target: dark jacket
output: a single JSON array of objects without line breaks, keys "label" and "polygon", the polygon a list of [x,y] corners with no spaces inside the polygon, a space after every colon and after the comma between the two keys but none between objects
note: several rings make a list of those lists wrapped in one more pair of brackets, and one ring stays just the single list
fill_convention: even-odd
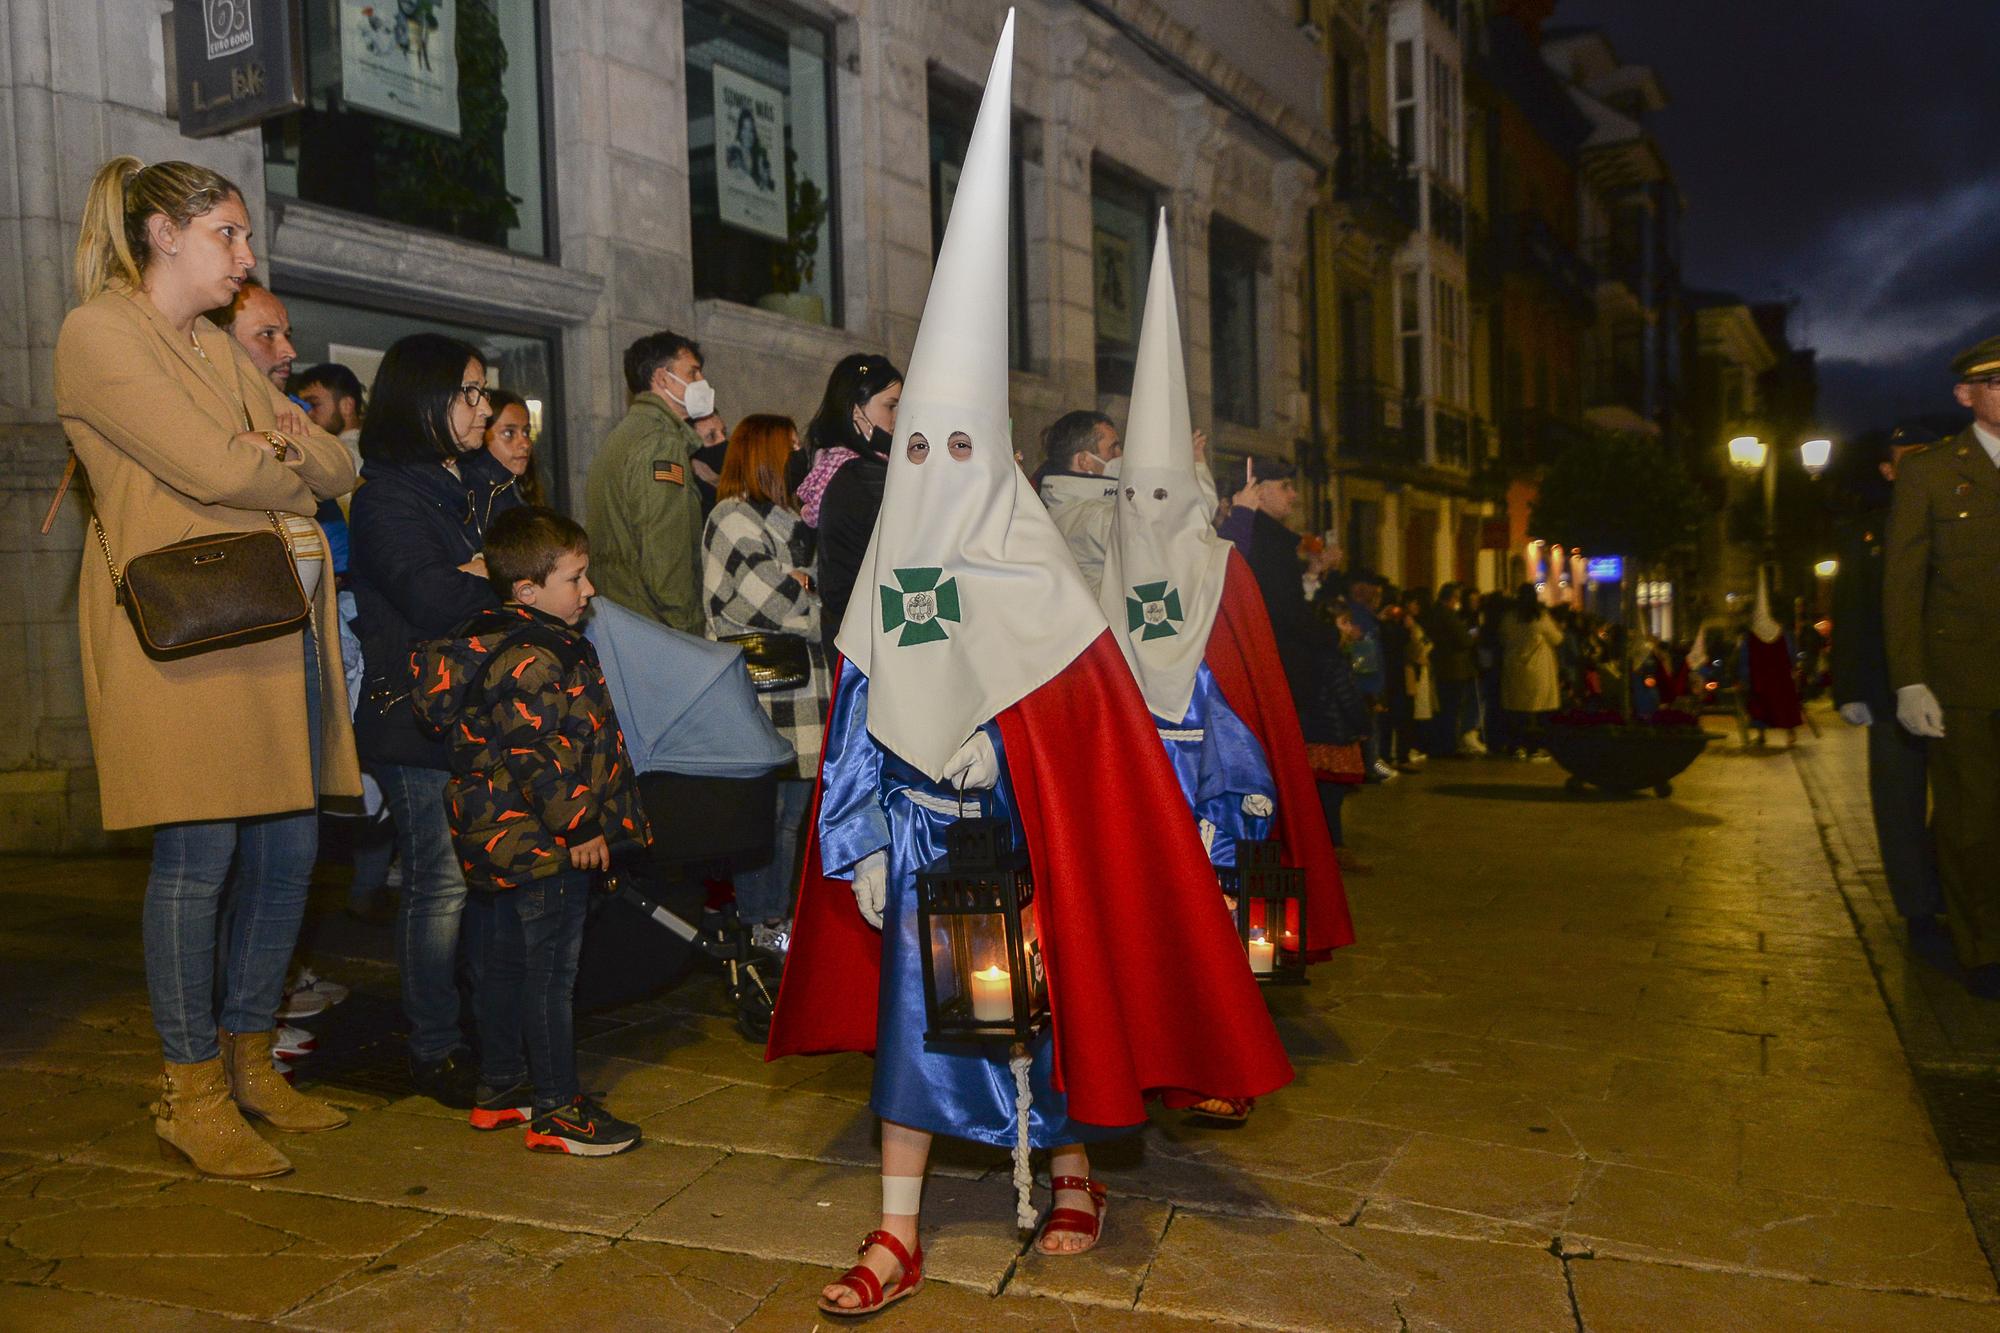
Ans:
[{"label": "dark jacket", "polygon": [[1458,612],[1442,605],[1433,604],[1420,623],[1431,640],[1430,661],[1435,681],[1441,684],[1472,681],[1477,675],[1475,642],[1471,627]]},{"label": "dark jacket", "polygon": [[596,652],[581,630],[512,602],[471,616],[451,637],[423,644],[415,667],[414,710],[425,727],[446,734],[452,775],[445,794],[454,839],[468,885],[503,890],[569,869],[568,848],[602,836],[610,843],[645,844],[649,836],[634,773]]},{"label": "dark jacket", "polygon": [[1876,721],[1891,721],[1895,712],[1895,698],[1889,683],[1886,640],[1883,615],[1884,557],[1887,511],[1881,510],[1847,516],[1836,523],[1838,565],[1833,590],[1832,685],[1835,704],[1866,703]]},{"label": "dark jacket", "polygon": [[367,464],[350,506],[350,586],[356,598],[356,632],[363,645],[364,677],[355,723],[357,749],[363,761],[438,769],[449,767],[443,745],[419,730],[412,710],[399,704],[408,698],[410,658],[420,641],[447,635],[472,614],[499,604],[485,579],[458,569],[481,550],[484,531],[471,486],[438,464]]},{"label": "dark jacket", "polygon": [[1304,713],[1301,718],[1305,741],[1311,744],[1349,745],[1361,740],[1371,732],[1371,715],[1345,651],[1337,651],[1324,657],[1319,666],[1321,680],[1318,707]]},{"label": "dark jacket", "polygon": [[887,469],[886,457],[864,453],[841,467],[826,487],[820,505],[815,580],[821,596],[822,639],[830,662],[835,651],[834,645],[880,510]]},{"label": "dark jacket", "polygon": [[1297,556],[1299,535],[1268,515],[1256,510],[1252,518],[1247,562],[1265,600],[1281,661],[1297,707],[1302,716],[1316,708],[1320,693],[1320,664],[1339,652],[1337,630],[1315,615],[1303,591],[1303,568]]},{"label": "dark jacket", "polygon": [[1884,552],[1884,613],[1891,687],[1926,683],[1944,708],[2000,709],[2000,555],[2000,472],[1970,426],[1953,439],[1906,456],[1898,463]]},{"label": "dark jacket", "polygon": [[458,462],[469,496],[475,523],[482,534],[500,514],[526,503],[520,489],[520,479],[513,475],[484,448],[460,454]]}]

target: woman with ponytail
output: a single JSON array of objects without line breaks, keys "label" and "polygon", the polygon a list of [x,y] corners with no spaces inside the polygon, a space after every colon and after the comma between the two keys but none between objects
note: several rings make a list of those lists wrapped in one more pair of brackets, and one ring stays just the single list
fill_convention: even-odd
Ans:
[{"label": "woman with ponytail", "polygon": [[[229,305],[252,271],[251,223],[240,189],[207,167],[118,157],[99,169],[88,194],[73,264],[79,302],[59,331],[54,368],[57,408],[72,450],[89,480],[92,516],[78,587],[83,684],[106,829],[154,826],[153,859],[142,914],[150,1004],[166,1062],[155,1124],[163,1155],[189,1160],[205,1174],[241,1178],[283,1174],[291,1165],[246,1123],[246,1113],[290,1134],[340,1127],[343,1113],[293,1090],[271,1067],[272,1022],[302,920],[316,847],[318,797],[360,794],[324,537],[312,517],[320,501],[354,489],[354,464],[339,441],[312,426],[203,312]],[[147,655],[122,607],[118,577],[132,557],[189,538],[267,529],[278,524],[314,611],[304,632],[162,661]],[[216,934],[225,881],[235,900],[220,951]]]}]

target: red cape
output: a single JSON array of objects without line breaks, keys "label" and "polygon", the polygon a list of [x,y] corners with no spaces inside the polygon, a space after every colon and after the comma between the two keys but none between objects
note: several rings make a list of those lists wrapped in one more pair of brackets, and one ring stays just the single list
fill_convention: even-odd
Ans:
[{"label": "red cape", "polygon": [[1746,711],[1753,722],[1761,726],[1783,729],[1796,729],[1804,724],[1791,656],[1784,636],[1766,644],[1752,633],[1746,636],[1748,664],[1748,691],[1746,699]]},{"label": "red cape", "polygon": [[[1177,1105],[1207,1097],[1262,1097],[1291,1080],[1292,1070],[1250,971],[1175,776],[1129,669],[1107,630],[1056,678],[998,715],[1009,778],[1026,835],[1049,979],[1057,1086],[1067,1094],[1069,1115],[1089,1125],[1124,1126],[1143,1121],[1145,1096],[1159,1094]],[[875,1050],[882,936],[859,916],[848,881],[825,878],[819,858],[816,789],[792,941],[767,1049],[768,1060],[787,1055]]]},{"label": "red cape", "polygon": [[1276,785],[1276,832],[1289,864],[1305,870],[1308,911],[1307,952],[1309,961],[1323,961],[1333,950],[1353,943],[1354,933],[1342,878],[1306,752],[1300,720],[1278,654],[1275,639],[1261,594],[1241,554],[1231,551],[1222,599],[1204,657],[1227,702],[1261,742]]}]

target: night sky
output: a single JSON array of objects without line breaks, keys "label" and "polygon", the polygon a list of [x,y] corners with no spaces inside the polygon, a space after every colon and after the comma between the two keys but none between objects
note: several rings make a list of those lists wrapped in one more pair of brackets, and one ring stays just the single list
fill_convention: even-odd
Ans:
[{"label": "night sky", "polygon": [[1607,34],[1622,61],[1653,67],[1670,103],[1652,122],[1687,203],[1683,270],[1689,286],[1733,290],[1751,301],[1797,297],[1794,339],[1819,351],[1822,424],[1848,434],[1919,413],[1954,410],[1946,364],[1960,348],[2000,330],[2000,0],[1559,0],[1551,26],[1594,26]]}]

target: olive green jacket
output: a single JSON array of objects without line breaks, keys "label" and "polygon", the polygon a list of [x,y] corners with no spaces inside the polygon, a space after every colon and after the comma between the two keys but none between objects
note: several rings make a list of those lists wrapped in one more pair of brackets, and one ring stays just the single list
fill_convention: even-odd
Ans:
[{"label": "olive green jacket", "polygon": [[701,588],[703,514],[690,463],[702,442],[662,398],[649,392],[637,395],[623,420],[612,430],[590,466],[586,487],[586,524],[591,540],[590,578],[600,594],[633,611],[690,634],[703,635],[706,621]]},{"label": "olive green jacket", "polygon": [[1887,530],[1884,583],[1884,622],[1892,687],[1927,684],[1945,708],[2000,709],[2000,473],[1970,427],[1953,439],[1906,457],[1899,463]]}]

